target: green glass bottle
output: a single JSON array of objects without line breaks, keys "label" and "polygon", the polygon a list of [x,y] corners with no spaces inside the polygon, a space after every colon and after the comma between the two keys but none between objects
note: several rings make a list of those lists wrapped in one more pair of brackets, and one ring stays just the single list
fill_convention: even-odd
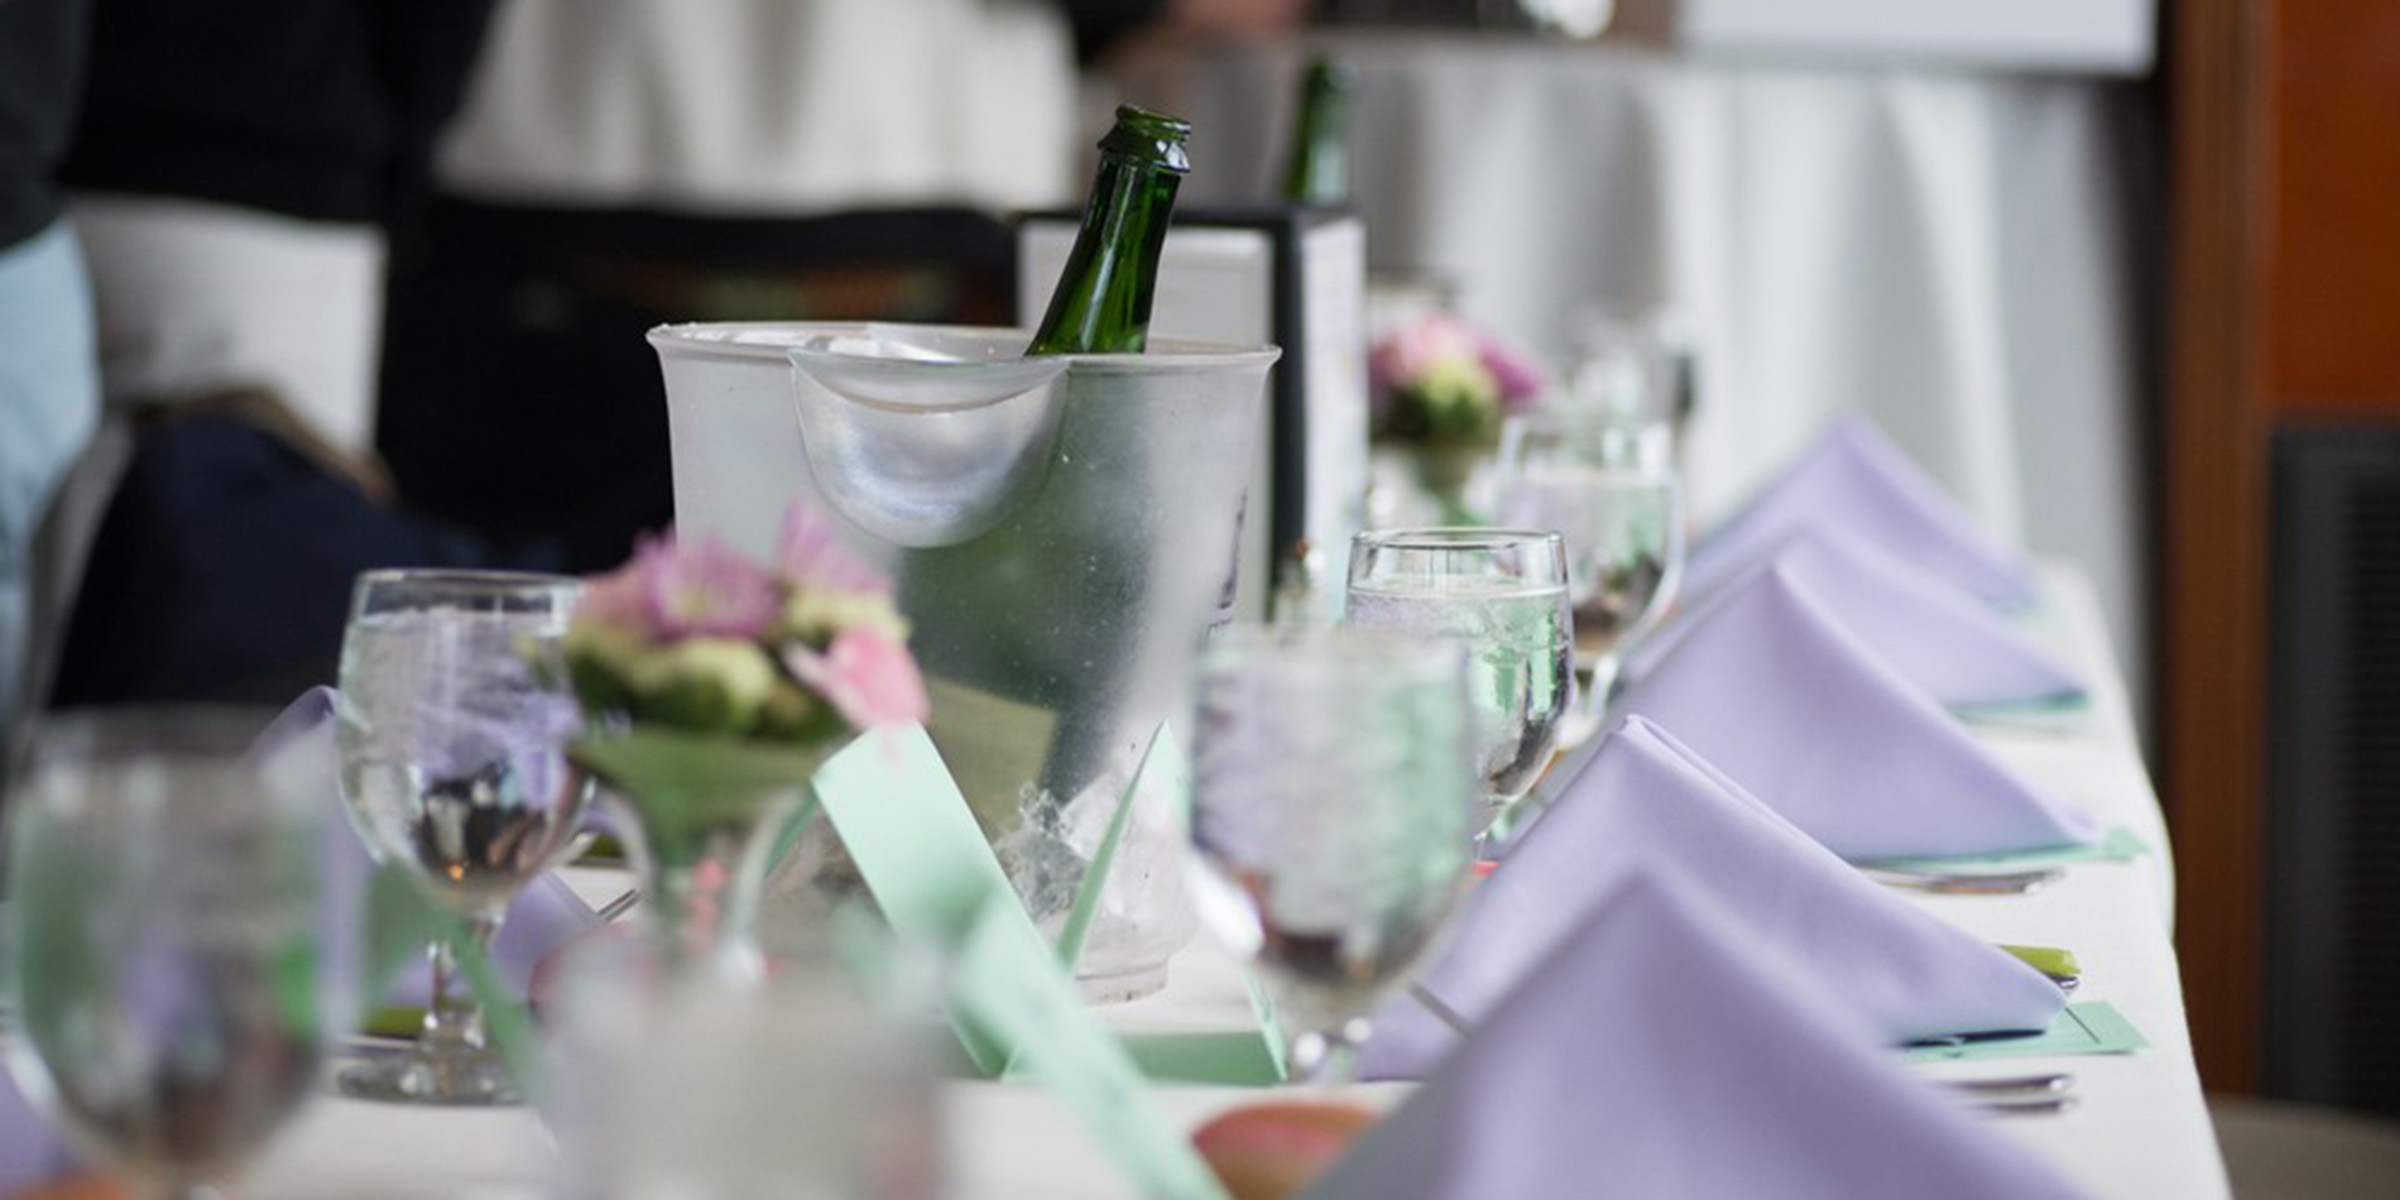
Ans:
[{"label": "green glass bottle", "polygon": [[1027,354],[1140,353],[1145,349],[1160,256],[1180,180],[1190,170],[1183,144],[1191,129],[1186,121],[1125,104],[1117,109],[1115,127],[1099,142],[1100,164],[1076,240]]},{"label": "green glass bottle", "polygon": [[1340,205],[1349,201],[1349,168],[1347,142],[1347,121],[1353,74],[1347,66],[1322,55],[1312,60],[1304,73],[1298,120],[1295,125],[1283,190],[1285,199],[1311,205]]}]

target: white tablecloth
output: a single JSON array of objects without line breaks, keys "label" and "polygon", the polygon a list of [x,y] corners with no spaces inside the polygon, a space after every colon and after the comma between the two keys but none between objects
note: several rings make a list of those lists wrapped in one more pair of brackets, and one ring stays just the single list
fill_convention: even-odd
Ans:
[{"label": "white tablecloth", "polygon": [[[2015,1075],[2050,1069],[2074,1073],[2080,1106],[2064,1116],[2002,1120],[1997,1128],[2080,1183],[2098,1200],[2218,1200],[2230,1194],[2193,1065],[2171,937],[2171,866],[2156,798],[2142,765],[2091,591],[2078,574],[2052,571],[2043,631],[2099,681],[2092,721],[2069,734],[1989,731],[1984,734],[2018,769],[2087,803],[2104,821],[2132,829],[2163,852],[2134,862],[2076,864],[2061,883],[2029,897],[1919,898],[1933,911],[1990,941],[2069,947],[2085,966],[2085,981],[2076,998],[2116,1005],[2153,1044],[2149,1051],[2122,1057],[2034,1058],[1917,1067],[1944,1075]],[[412,1109],[325,1098],[313,1108],[245,1190],[255,1200],[338,1200],[414,1196],[533,1196],[550,1169],[548,1136],[529,1112]],[[958,1200],[1128,1200],[1132,1194],[1097,1147],[1042,1092],[988,1083],[956,1083],[944,1089]],[[1156,1031],[1226,1029],[1247,1019],[1247,1004],[1227,959],[1203,945],[1179,956],[1167,992],[1104,1012],[1120,1029]],[[1214,1087],[1170,1087],[1158,1091],[1170,1115],[1188,1128],[1262,1093]],[[1357,1089],[1370,1102],[1391,1103],[1406,1084]],[[619,880],[594,881],[594,896],[614,892]]]},{"label": "white tablecloth", "polygon": [[1469,315],[1556,355],[1586,308],[1677,305],[1705,345],[1705,404],[1690,448],[1696,512],[1719,512],[1841,409],[1865,410],[1999,534],[2085,566],[2135,680],[2144,679],[2134,293],[2127,182],[2137,151],[2120,85],[2069,77],[1734,60],[1688,61],[1610,48],[1495,35],[1346,32],[1292,44],[1161,49],[1124,61],[1109,81],[1119,94],[1193,119],[1187,203],[1262,198],[1278,179],[1301,58],[1321,47],[1355,67],[1352,139],[1355,204],[1367,220],[1371,265],[1450,279]]}]

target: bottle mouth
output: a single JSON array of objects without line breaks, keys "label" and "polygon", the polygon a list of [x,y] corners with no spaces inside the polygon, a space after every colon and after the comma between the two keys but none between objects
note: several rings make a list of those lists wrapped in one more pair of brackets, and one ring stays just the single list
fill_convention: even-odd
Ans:
[{"label": "bottle mouth", "polygon": [[1183,145],[1192,130],[1188,120],[1124,103],[1116,111],[1116,123],[1097,145],[1103,153],[1135,156],[1180,174],[1189,172],[1189,163]]}]

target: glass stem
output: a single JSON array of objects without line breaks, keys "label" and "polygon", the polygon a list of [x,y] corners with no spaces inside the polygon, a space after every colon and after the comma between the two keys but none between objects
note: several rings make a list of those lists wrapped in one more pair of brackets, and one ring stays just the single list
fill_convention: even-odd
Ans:
[{"label": "glass stem", "polygon": [[1581,700],[1584,711],[1583,719],[1597,732],[1601,731],[1607,719],[1610,695],[1621,671],[1622,657],[1614,650],[1593,656],[1590,665],[1590,679]]},{"label": "glass stem", "polygon": [[1358,1065],[1359,1053],[1371,1031],[1367,1018],[1354,1017],[1328,1030],[1307,1030],[1294,1037],[1289,1054],[1292,1082],[1310,1087],[1334,1087],[1353,1081]]},{"label": "glass stem", "polygon": [[[449,939],[437,940],[430,950],[432,995],[423,1027],[421,1044],[426,1055],[480,1054],[489,1046],[483,1013],[458,966],[456,951]],[[467,944],[479,953],[489,949],[500,923],[500,913],[488,911],[467,922]]]}]

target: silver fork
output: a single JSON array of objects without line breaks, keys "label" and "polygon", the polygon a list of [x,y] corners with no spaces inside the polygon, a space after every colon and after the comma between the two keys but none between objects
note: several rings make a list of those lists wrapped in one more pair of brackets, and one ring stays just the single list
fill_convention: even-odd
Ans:
[{"label": "silver fork", "polygon": [[2025,895],[2064,878],[2064,868],[2052,867],[2010,872],[1943,872],[1871,865],[1858,867],[1868,878],[1886,886],[1935,894],[1990,895]]}]

